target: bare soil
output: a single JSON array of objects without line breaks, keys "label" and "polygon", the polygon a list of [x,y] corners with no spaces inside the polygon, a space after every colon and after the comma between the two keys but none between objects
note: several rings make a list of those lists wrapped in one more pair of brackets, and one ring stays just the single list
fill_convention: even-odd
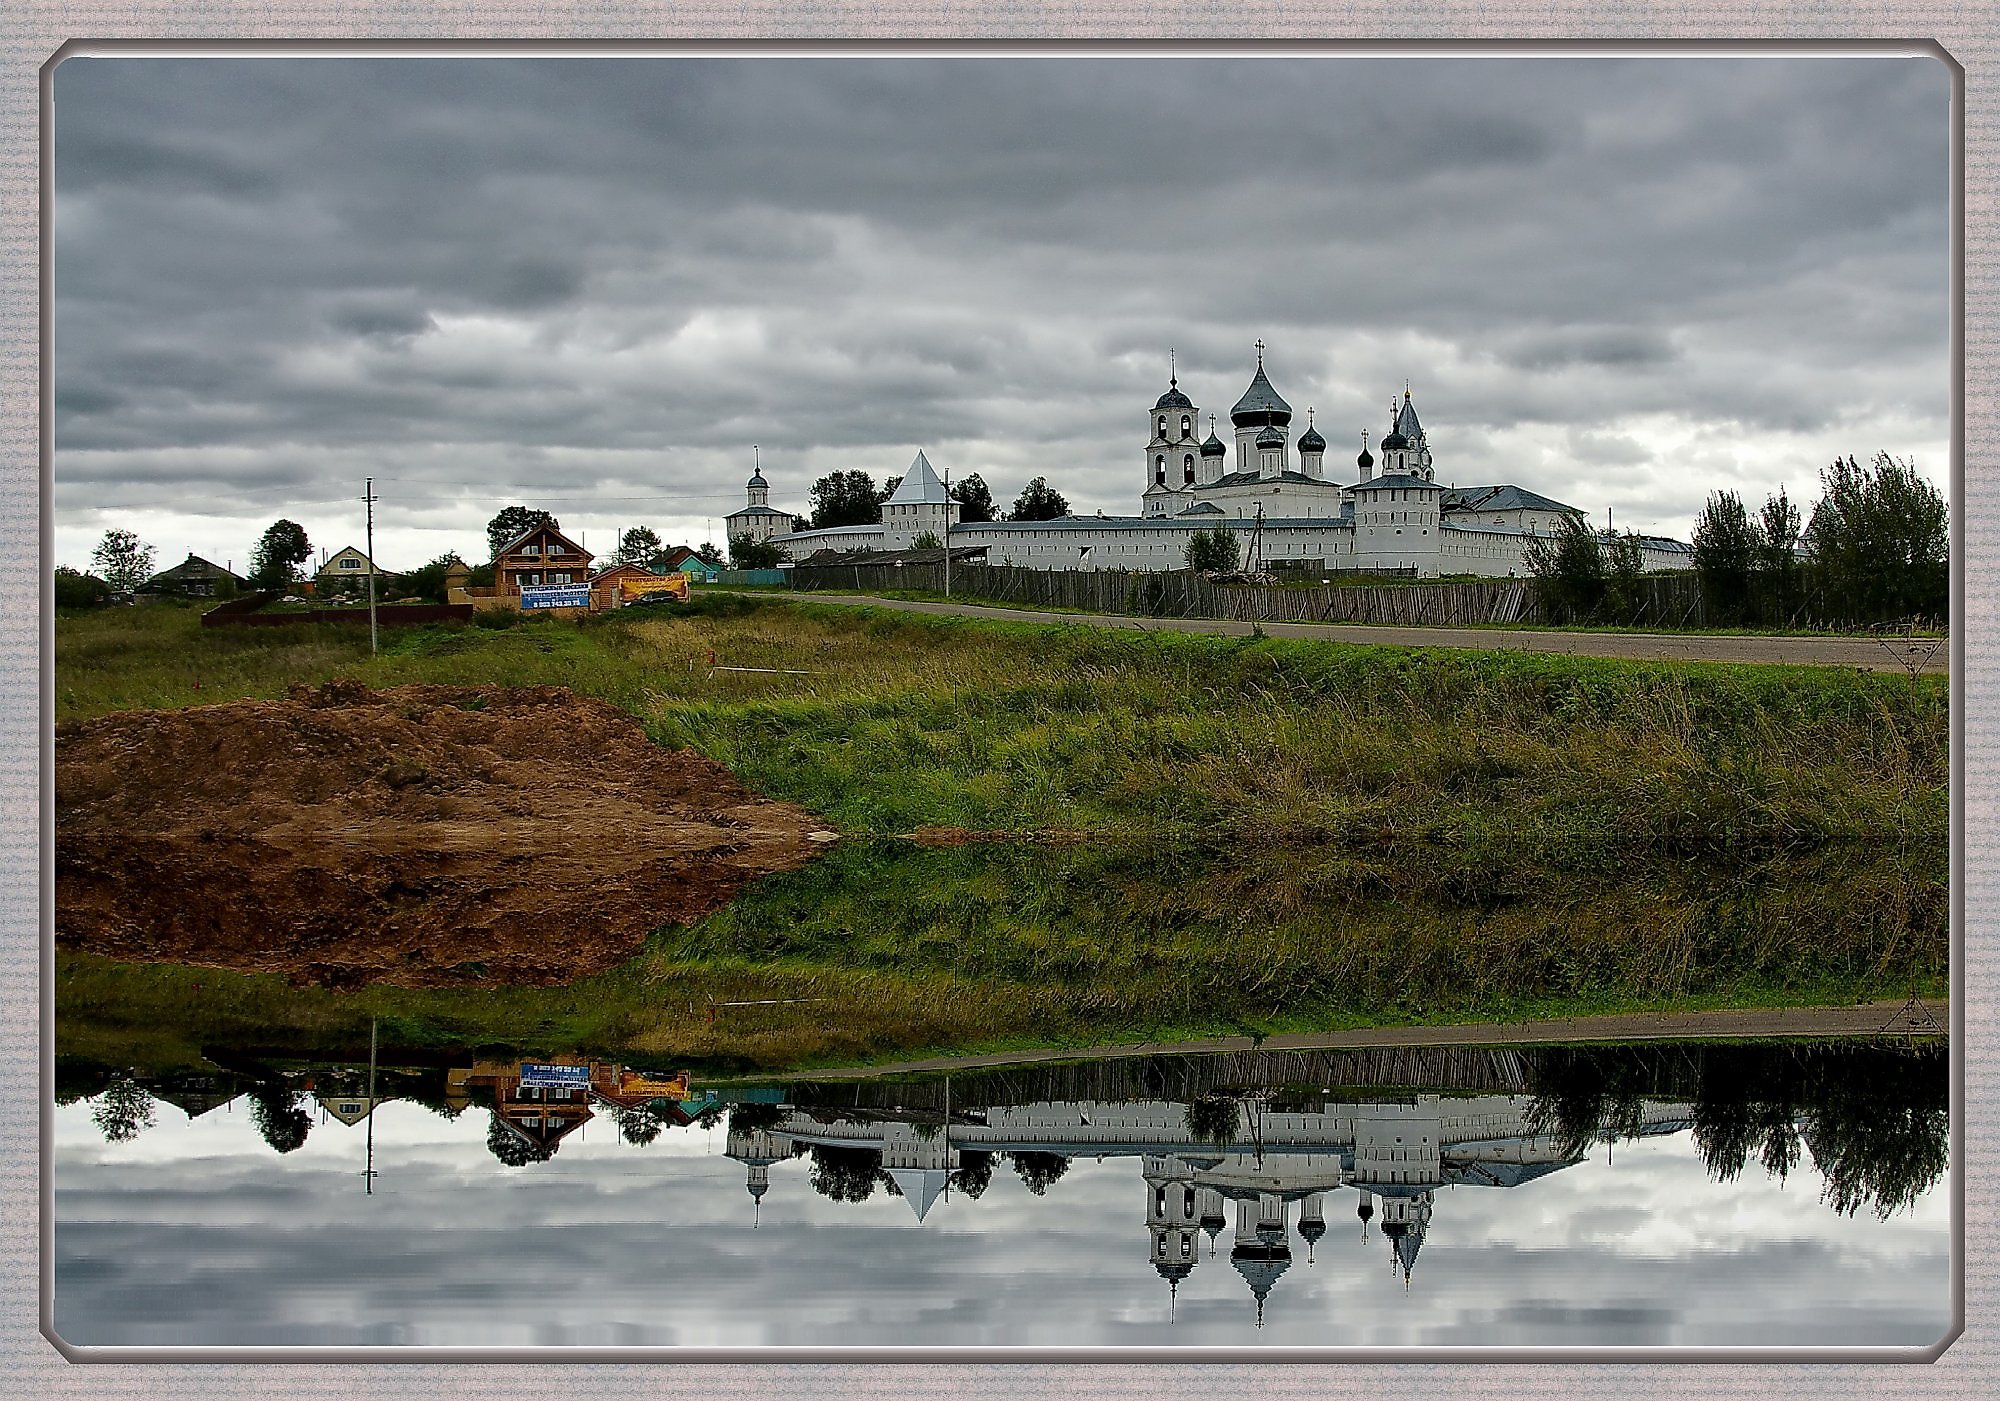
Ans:
[{"label": "bare soil", "polygon": [[797,807],[752,795],[726,769],[692,752],[660,749],[627,712],[557,687],[410,686],[374,691],[350,680],[294,689],[286,701],[247,701],[172,711],[127,711],[56,730],[56,940],[114,958],[278,972],[295,982],[348,988],[375,981],[407,986],[563,983],[629,959],[655,927],[692,921],[725,905],[753,878],[806,865],[830,838],[823,822]]}]

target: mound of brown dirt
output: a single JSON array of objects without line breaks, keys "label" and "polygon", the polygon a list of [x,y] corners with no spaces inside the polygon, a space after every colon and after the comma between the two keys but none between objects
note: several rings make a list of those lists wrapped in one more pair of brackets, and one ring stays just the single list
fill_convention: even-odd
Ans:
[{"label": "mound of brown dirt", "polygon": [[282,972],[295,981],[330,984],[562,983],[630,958],[650,930],[713,912],[756,876],[801,867],[822,849],[824,824],[798,808],[752,795],[722,767],[691,752],[661,750],[627,712],[559,688],[412,686],[377,691],[340,681],[278,702],[246,701],[174,711],[124,712],[56,731],[56,934],[59,942],[118,958]]}]

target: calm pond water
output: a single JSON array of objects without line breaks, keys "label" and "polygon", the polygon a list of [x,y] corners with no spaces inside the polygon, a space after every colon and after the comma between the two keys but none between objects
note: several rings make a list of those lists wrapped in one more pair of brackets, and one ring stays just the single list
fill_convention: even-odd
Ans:
[{"label": "calm pond water", "polygon": [[1932,1345],[1949,1330],[1948,1056],[1938,1043],[1279,1054],[1152,1059],[986,1072],[906,1082],[686,1086],[623,1065],[527,1074],[588,1077],[582,1088],[538,1087],[515,1061],[379,1068],[371,1100],[366,1066],[277,1063],[150,1079],[59,1061],[54,1135],[56,1331],[75,1346],[404,1345],[599,1347],[871,1346]]}]

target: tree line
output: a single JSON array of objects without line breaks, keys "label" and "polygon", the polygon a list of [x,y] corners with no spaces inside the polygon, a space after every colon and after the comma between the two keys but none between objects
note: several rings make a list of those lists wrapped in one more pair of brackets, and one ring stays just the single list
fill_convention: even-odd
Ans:
[{"label": "tree line", "polygon": [[[1849,455],[1820,472],[1822,496],[1804,516],[1781,488],[1753,513],[1735,491],[1711,492],[1697,520],[1691,540],[1691,563],[1708,625],[1856,627],[1895,622],[1945,624],[1949,613],[1949,519],[1944,496],[1911,464],[1882,451],[1865,467]],[[1595,532],[1579,517],[1569,517],[1552,535],[1531,540],[1525,561],[1550,622],[1633,622],[1643,600],[1641,537]]]},{"label": "tree line", "polygon": [[[881,523],[883,506],[901,483],[901,476],[890,476],[878,487],[867,472],[858,469],[832,472],[814,482],[808,493],[813,514],[801,528],[820,529]],[[1041,476],[1034,477],[1022,490],[1010,511],[996,515],[994,498],[980,474],[974,472],[947,487],[948,495],[960,505],[960,523],[971,524],[1000,520],[1037,521],[1057,519],[1070,513],[1070,503]]]}]

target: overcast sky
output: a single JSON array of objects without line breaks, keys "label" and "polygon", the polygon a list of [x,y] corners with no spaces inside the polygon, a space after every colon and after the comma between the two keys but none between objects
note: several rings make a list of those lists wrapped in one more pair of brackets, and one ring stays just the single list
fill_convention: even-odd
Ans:
[{"label": "overcast sky", "polygon": [[243,1100],[193,1120],[162,1102],[153,1127],[125,1144],[104,1143],[84,1102],[55,1110],[55,1324],[67,1341],[87,1345],[378,1344],[591,1346],[1013,1344],[1391,1346],[1416,1344],[1929,1346],[1949,1330],[1949,1185],[1945,1181],[1888,1221],[1831,1211],[1809,1156],[1782,1184],[1754,1162],[1732,1183],[1710,1181],[1687,1134],[1626,1144],[1517,1188],[1442,1188],[1407,1294],[1378,1225],[1362,1242],[1351,1188],[1332,1192],[1311,1265],[1301,1249],[1271,1293],[1262,1330],[1225,1234],[1171,1300],[1148,1260],[1145,1185],[1137,1158],[1081,1159],[1039,1199],[1001,1161],[984,1196],[937,1203],[920,1224],[908,1202],[879,1191],[859,1205],[816,1196],[803,1159],[776,1165],[754,1230],[744,1166],[723,1156],[724,1132],[671,1128],[643,1149],[624,1144],[601,1116],[570,1136],[550,1162],[506,1169],[484,1146],[490,1115],[477,1107],[450,1122],[406,1101],[376,1111],[376,1196],[362,1192],[366,1126],[318,1123],[301,1149],[281,1158],[255,1135]]},{"label": "overcast sky", "polygon": [[774,504],[804,511],[811,480],[837,468],[898,475],[919,448],[955,478],[978,471],[1003,506],[1042,473],[1082,512],[1138,513],[1148,412],[1177,353],[1182,389],[1224,425],[1265,341],[1273,385],[1329,439],[1329,474],[1350,481],[1361,429],[1379,439],[1407,379],[1445,483],[1516,482],[1627,526],[1684,536],[1709,491],[1734,487],[1754,506],[1781,485],[1809,507],[1826,460],[1892,449],[1942,485],[1948,477],[1948,75],[1935,60],[1899,58],[1438,59],[1344,58],[655,59],[68,59],[55,74],[55,559],[82,567],[105,528],[136,529],[170,565],[190,550],[242,570],[263,527],[289,516],[326,550],[361,543],[363,478],[377,478],[379,560],[406,569],[449,550],[484,558],[484,522],[511,501],[542,505],[602,554],[621,525],[650,524],[670,541],[719,540],[759,445]]}]

